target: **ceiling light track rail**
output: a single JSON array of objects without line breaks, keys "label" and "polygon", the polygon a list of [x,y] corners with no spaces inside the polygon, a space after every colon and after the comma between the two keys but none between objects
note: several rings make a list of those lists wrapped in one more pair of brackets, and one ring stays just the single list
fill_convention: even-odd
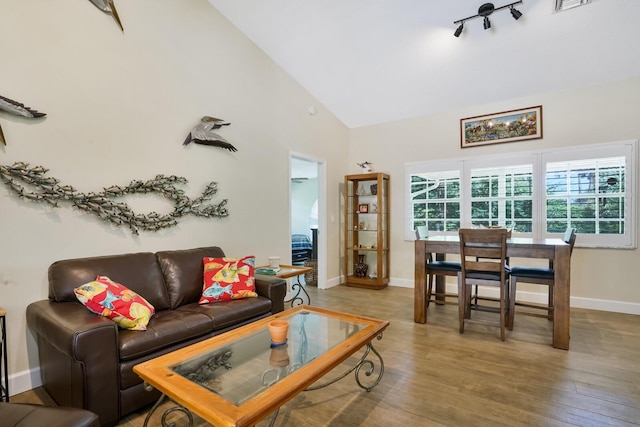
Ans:
[{"label": "ceiling light track rail", "polygon": [[522,13],[513,7],[518,4],[523,4],[522,0],[514,2],[496,8],[493,3],[485,3],[480,6],[477,14],[469,17],[454,21],[454,24],[460,24],[454,33],[454,37],[459,37],[464,28],[464,23],[469,20],[482,17],[483,19],[483,26],[485,30],[491,28],[491,24],[489,17],[493,12],[509,8],[512,16],[517,21],[522,15]]}]

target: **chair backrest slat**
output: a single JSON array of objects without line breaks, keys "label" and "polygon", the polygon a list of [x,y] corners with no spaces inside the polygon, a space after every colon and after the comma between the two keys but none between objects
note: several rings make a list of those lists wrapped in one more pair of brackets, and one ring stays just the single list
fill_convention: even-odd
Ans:
[{"label": "chair backrest slat", "polygon": [[506,261],[506,249],[507,229],[459,229],[460,242],[461,266],[464,277],[466,271],[476,271],[499,272],[503,275],[505,271]]}]

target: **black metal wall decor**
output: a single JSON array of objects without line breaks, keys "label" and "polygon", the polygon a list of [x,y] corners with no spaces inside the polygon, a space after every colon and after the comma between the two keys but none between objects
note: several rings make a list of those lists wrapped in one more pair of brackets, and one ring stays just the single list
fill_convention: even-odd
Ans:
[{"label": "black metal wall decor", "polygon": [[97,8],[101,10],[105,13],[112,16],[122,31],[123,33],[124,30],[114,3],[113,0],[90,0]]},{"label": "black metal wall decor", "polygon": [[[2,110],[12,114],[29,118],[37,118],[41,117],[46,116],[46,113],[39,112],[26,106],[23,104],[8,98],[0,96],[0,110]],[[3,133],[1,126],[0,127],[0,142],[4,145],[6,145],[6,140]]]},{"label": "black metal wall decor", "polygon": [[225,139],[221,136],[213,131],[222,127],[230,125],[230,123],[223,120],[208,116],[201,117],[200,123],[193,127],[189,134],[183,143],[183,145],[187,145],[192,142],[199,144],[219,147],[234,152],[238,150]]},{"label": "black metal wall decor", "polygon": [[[217,204],[207,203],[217,192],[217,182],[210,182],[200,197],[192,199],[186,196],[183,190],[176,187],[177,184],[187,184],[185,177],[159,175],[146,182],[135,180],[125,187],[115,185],[104,189],[100,192],[81,193],[70,185],[60,185],[60,180],[46,175],[49,170],[41,166],[30,167],[28,163],[18,162],[10,166],[0,165],[0,179],[15,193],[22,198],[38,202],[45,202],[54,207],[58,207],[58,201],[67,201],[80,210],[96,214],[105,221],[118,226],[127,225],[133,234],[139,234],[138,230],[155,231],[176,225],[179,217],[189,214],[209,218],[228,216],[227,198]],[[175,206],[172,212],[162,215],[155,212],[144,214],[137,214],[125,203],[112,200],[129,195],[155,193],[173,201]],[[30,192],[23,183],[36,190]]]}]

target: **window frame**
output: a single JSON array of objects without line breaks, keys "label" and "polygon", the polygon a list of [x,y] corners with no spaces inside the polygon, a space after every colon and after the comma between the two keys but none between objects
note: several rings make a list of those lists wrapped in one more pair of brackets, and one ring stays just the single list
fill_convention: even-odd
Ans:
[{"label": "window frame", "polygon": [[[553,149],[544,149],[510,154],[488,155],[445,160],[405,163],[405,182],[404,186],[405,200],[405,240],[410,241],[415,239],[415,233],[412,227],[411,175],[459,170],[461,182],[460,195],[461,193],[460,219],[461,227],[469,227],[471,223],[471,191],[470,178],[472,169],[531,164],[533,172],[533,221],[531,233],[521,233],[523,237],[544,238],[563,238],[562,233],[546,233],[546,163],[625,156],[625,204],[624,208],[625,222],[625,234],[614,235],[606,234],[580,234],[576,247],[631,249],[637,248],[637,228],[638,140],[626,140],[615,142],[565,147]],[[453,235],[453,232],[440,231],[430,234]]]}]

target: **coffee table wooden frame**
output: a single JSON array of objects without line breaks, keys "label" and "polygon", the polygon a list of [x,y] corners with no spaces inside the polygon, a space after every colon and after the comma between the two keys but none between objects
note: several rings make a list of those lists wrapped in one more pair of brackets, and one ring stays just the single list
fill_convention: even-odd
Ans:
[{"label": "coffee table wooden frame", "polygon": [[[137,365],[133,369],[147,384],[160,391],[163,395],[158,403],[168,397],[182,407],[175,410],[194,413],[215,426],[252,426],[273,413],[277,413],[278,408],[301,392],[309,387],[318,380],[363,347],[367,347],[365,353],[356,366],[343,375],[323,385],[331,384],[356,370],[356,380],[361,387],[369,390],[380,381],[383,371],[383,364],[381,356],[372,346],[371,341],[375,338],[380,339],[389,322],[372,318],[344,313],[305,305],[300,305],[263,319]],[[275,319],[284,319],[302,311],[313,312],[347,321],[366,325],[362,329],[273,385],[241,405],[237,406],[212,392],[172,371],[170,367],[267,327],[268,323]],[[371,374],[375,362],[365,359],[371,350],[381,363],[381,372],[372,387],[366,387],[362,385],[358,376],[361,367],[365,367],[367,376]]]}]

